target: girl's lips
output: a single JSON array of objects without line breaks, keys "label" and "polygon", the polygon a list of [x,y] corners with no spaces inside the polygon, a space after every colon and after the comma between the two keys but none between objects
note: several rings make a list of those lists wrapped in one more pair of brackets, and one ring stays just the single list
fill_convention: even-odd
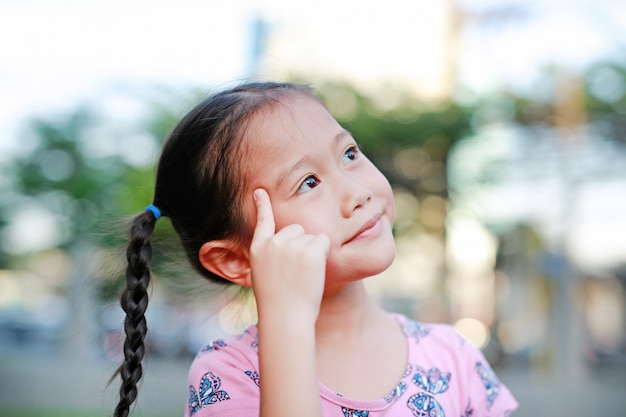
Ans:
[{"label": "girl's lips", "polygon": [[379,214],[366,223],[354,236],[344,243],[349,243],[358,240],[367,238],[378,235],[382,228],[382,224],[381,215]]}]

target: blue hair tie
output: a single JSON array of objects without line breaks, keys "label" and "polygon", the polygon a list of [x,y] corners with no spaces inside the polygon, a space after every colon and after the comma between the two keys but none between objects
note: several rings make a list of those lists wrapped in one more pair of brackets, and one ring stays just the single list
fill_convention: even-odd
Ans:
[{"label": "blue hair tie", "polygon": [[153,214],[155,218],[155,220],[157,220],[161,217],[161,213],[159,209],[155,206],[152,204],[151,204],[144,209],[147,211],[151,211]]}]

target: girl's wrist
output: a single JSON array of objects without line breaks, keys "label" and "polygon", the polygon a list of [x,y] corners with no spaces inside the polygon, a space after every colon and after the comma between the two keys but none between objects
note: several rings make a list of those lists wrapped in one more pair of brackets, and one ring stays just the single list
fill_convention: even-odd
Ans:
[{"label": "girl's wrist", "polygon": [[293,327],[304,328],[310,327],[314,329],[317,320],[319,309],[308,308],[304,308],[301,306],[295,306],[279,308],[276,306],[269,306],[266,308],[258,304],[258,324],[260,328],[264,325],[288,329]]}]

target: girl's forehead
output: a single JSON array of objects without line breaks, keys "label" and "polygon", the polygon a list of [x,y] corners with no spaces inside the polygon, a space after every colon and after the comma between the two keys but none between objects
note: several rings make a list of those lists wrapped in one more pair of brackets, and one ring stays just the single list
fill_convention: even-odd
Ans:
[{"label": "girl's forehead", "polygon": [[242,143],[241,159],[244,177],[247,183],[254,182],[255,176],[263,172],[268,173],[277,169],[277,165],[284,165],[303,157],[306,152],[314,152],[320,147],[325,147],[326,138],[334,138],[342,128],[318,99],[302,94],[290,94],[280,99],[255,115],[248,125]]},{"label": "girl's forehead", "polygon": [[324,135],[329,131],[340,129],[339,125],[321,102],[316,98],[300,93],[284,95],[270,106],[266,106],[252,119],[247,132],[245,141],[249,147],[256,148],[265,153],[273,148],[281,148],[295,141],[315,141],[319,136]]}]

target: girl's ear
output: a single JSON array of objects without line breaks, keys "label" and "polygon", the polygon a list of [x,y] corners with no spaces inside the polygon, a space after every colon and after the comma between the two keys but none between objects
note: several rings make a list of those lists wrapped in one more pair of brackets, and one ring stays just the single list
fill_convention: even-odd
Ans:
[{"label": "girl's ear", "polygon": [[199,256],[200,262],[207,270],[236,284],[250,288],[252,286],[250,276],[250,266],[249,259],[246,252],[241,249],[241,246],[230,240],[217,240],[207,242],[200,247]]}]

